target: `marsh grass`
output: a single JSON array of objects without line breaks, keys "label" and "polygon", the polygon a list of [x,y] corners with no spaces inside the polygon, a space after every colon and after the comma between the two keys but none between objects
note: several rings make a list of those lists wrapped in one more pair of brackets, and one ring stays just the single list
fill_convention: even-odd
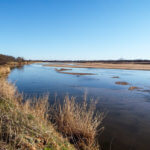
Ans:
[{"label": "marsh grass", "polygon": [[133,91],[133,90],[137,90],[142,89],[140,87],[132,86],[128,88],[128,90]]},{"label": "marsh grass", "polygon": [[66,96],[64,100],[63,104],[58,104],[56,101],[55,106],[54,104],[50,110],[53,112],[50,112],[51,118],[50,118],[55,126],[57,131],[63,134],[63,136],[68,138],[71,143],[74,144],[77,149],[82,150],[96,150],[100,149],[99,145],[97,144],[96,139],[97,134],[103,130],[103,129],[102,125],[98,132],[98,126],[99,128],[101,124],[104,117],[104,113],[95,113],[96,106],[96,102],[93,100],[88,104],[86,99],[86,95],[84,98],[83,103],[77,103],[74,97],[69,98],[69,96]]},{"label": "marsh grass", "polygon": [[67,150],[74,150],[75,148],[69,143],[67,139],[63,138],[58,132],[56,132],[53,126],[47,119],[48,100],[48,96],[46,96],[36,99],[28,100],[27,99],[25,103],[22,103],[22,95],[18,93],[16,88],[10,83],[4,80],[0,80],[0,145],[1,147],[10,149],[14,150],[18,149],[23,150],[38,150],[42,149],[55,150],[63,150],[64,148]]},{"label": "marsh grass", "polygon": [[117,81],[119,82],[115,82],[115,84],[122,85],[129,85],[129,83],[127,82],[123,82]]},{"label": "marsh grass", "polygon": [[0,76],[3,75],[10,73],[10,67],[6,66],[0,66]]},{"label": "marsh grass", "polygon": [[[38,150],[42,149],[55,150],[74,150],[75,148],[79,150],[96,150],[101,149],[96,142],[96,136],[98,132],[97,128],[102,122],[104,116],[103,113],[95,113],[96,104],[94,100],[89,105],[84,97],[83,103],[77,103],[74,97],[69,98],[69,96],[66,96],[63,104],[56,103],[53,105],[49,105],[48,101],[49,95],[47,94],[42,96],[38,98],[26,99],[24,103],[22,102],[23,98],[22,94],[18,93],[18,92],[14,85],[3,79],[0,82],[0,147],[10,147],[7,149],[17,150],[15,149],[28,150]],[[101,131],[104,128],[100,128]]]}]

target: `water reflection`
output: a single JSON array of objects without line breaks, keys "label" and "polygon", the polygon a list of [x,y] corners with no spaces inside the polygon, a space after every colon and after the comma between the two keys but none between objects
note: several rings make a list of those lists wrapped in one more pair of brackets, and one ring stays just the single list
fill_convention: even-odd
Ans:
[{"label": "water reflection", "polygon": [[[150,91],[150,85],[149,81],[150,77],[150,71],[125,70],[107,69],[99,69],[77,68],[72,68],[71,72],[93,73],[97,75],[91,75],[81,76],[66,74],[59,73],[55,71],[55,67],[50,67],[42,66],[42,64],[34,64],[26,66],[22,68],[17,68],[12,71],[8,78],[9,81],[15,82],[17,87],[20,92],[24,92],[28,96],[39,95],[45,93],[50,93],[50,100],[54,99],[57,91],[57,97],[60,101],[67,94],[75,96],[78,101],[82,100],[83,95],[86,90],[89,98],[91,97],[99,100],[97,106],[97,110],[102,111],[108,112],[106,117],[104,121],[105,130],[99,137],[99,141],[101,145],[104,150],[149,150],[150,145],[149,141],[150,137]],[[125,86],[114,84],[118,81],[123,81],[131,84]],[[136,86],[142,88],[141,90],[135,90],[131,91],[127,89],[131,86]],[[114,76],[119,76],[119,78],[111,78]]]}]

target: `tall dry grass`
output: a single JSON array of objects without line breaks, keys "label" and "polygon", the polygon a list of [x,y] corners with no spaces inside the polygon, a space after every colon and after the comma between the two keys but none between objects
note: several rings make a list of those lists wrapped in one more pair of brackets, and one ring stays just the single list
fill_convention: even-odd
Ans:
[{"label": "tall dry grass", "polygon": [[100,149],[100,147],[96,142],[96,137],[99,132],[103,130],[103,127],[100,128],[98,132],[98,128],[101,124],[104,117],[104,114],[102,113],[95,113],[96,105],[95,101],[91,101],[91,102],[92,103],[88,104],[85,96],[83,103],[78,103],[76,102],[74,97],[69,98],[69,96],[66,96],[64,100],[63,106],[62,104],[57,104],[57,103],[51,107],[50,118],[55,126],[58,132],[62,133],[64,137],[67,137],[71,143],[73,143],[77,149],[82,150],[96,150]]},{"label": "tall dry grass", "polygon": [[6,66],[0,66],[0,75],[6,74],[10,73],[10,67]]},{"label": "tall dry grass", "polygon": [[26,100],[26,102],[22,104],[22,97],[23,96],[18,93],[16,88],[10,83],[4,80],[0,80],[0,147],[1,147],[14,150],[20,149],[18,150],[39,150],[43,149],[54,150],[64,150],[62,149],[70,150],[72,150],[76,149],[65,139],[54,129],[53,125],[49,122],[47,118],[48,100],[48,96],[45,96],[38,99]]},{"label": "tall dry grass", "polygon": [[[101,124],[104,117],[104,113],[95,113],[96,105],[95,101],[91,101],[89,105],[84,97],[83,103],[77,103],[74,97],[69,98],[69,96],[66,96],[63,104],[56,103],[53,105],[49,106],[48,99],[48,95],[44,95],[43,97],[29,99],[22,103],[22,96],[17,90],[14,85],[3,79],[0,82],[0,143],[6,143],[1,146],[10,147],[14,150],[18,149],[25,150],[38,150],[46,148],[52,150],[73,150],[75,149],[72,145],[68,143],[68,139],[78,150],[96,150],[100,149],[99,145],[96,142],[96,137],[98,133],[97,129]],[[104,129],[101,126],[100,130]]]},{"label": "tall dry grass", "polygon": [[0,97],[2,97],[8,99],[12,99],[10,100],[15,99],[15,101],[17,97],[16,97],[18,94],[16,87],[12,84],[8,82],[4,79],[1,79],[0,82]]}]

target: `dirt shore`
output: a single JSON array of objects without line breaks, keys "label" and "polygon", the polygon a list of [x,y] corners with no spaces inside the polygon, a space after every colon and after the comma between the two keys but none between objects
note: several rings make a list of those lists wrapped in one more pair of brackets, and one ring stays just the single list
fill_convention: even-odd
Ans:
[{"label": "dirt shore", "polygon": [[92,63],[86,62],[88,63],[71,63],[71,66],[70,63],[53,63],[45,65],[45,66],[54,67],[62,67],[77,68],[97,68],[112,69],[119,69],[134,70],[150,70],[150,64],[142,64],[126,63],[121,63],[117,64],[109,63]]}]

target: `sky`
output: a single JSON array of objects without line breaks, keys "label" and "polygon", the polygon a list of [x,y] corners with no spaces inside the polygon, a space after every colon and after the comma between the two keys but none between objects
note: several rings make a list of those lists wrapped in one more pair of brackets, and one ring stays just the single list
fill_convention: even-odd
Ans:
[{"label": "sky", "polygon": [[150,59],[150,0],[0,0],[0,53],[15,56],[21,56],[27,59],[59,60],[95,60],[118,59]]}]

